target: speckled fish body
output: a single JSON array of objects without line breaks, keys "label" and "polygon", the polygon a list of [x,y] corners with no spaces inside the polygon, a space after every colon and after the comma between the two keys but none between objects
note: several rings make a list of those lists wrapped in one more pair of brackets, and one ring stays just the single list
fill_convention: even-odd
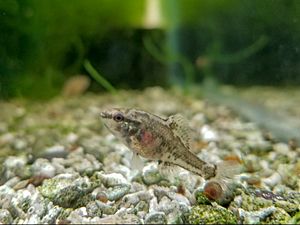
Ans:
[{"label": "speckled fish body", "polygon": [[201,176],[207,180],[216,176],[217,169],[216,165],[210,164],[200,159],[190,151],[189,138],[187,131],[188,127],[184,123],[183,118],[179,115],[171,116],[165,119],[150,113],[135,109],[121,109],[112,109],[102,112],[101,115],[107,128],[136,154],[151,160],[157,160],[164,163],[173,164],[181,167]]}]

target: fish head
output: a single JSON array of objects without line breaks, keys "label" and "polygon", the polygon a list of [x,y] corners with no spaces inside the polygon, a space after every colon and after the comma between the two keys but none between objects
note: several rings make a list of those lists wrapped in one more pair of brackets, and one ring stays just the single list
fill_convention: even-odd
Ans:
[{"label": "fish head", "polygon": [[140,131],[141,125],[142,124],[138,114],[133,111],[129,109],[123,108],[113,108],[104,111],[100,113],[100,115],[104,123],[104,124],[111,132],[113,134],[118,138],[120,139],[128,145],[130,141],[130,137],[135,135]]}]

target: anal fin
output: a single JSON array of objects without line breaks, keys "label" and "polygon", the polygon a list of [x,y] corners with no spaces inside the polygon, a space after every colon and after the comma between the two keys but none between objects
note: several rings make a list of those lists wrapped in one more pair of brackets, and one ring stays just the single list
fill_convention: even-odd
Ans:
[{"label": "anal fin", "polygon": [[170,182],[175,183],[178,177],[177,177],[179,173],[179,167],[171,163],[167,162],[160,161],[158,164],[158,168],[159,172],[162,176],[163,177],[169,180]]}]

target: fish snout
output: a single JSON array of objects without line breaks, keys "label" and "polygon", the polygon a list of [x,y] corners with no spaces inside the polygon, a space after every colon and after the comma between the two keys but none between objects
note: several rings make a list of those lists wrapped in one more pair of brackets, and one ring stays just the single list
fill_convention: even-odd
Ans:
[{"label": "fish snout", "polygon": [[111,118],[112,117],[110,112],[109,114],[107,111],[104,111],[100,113],[100,117],[106,119]]}]

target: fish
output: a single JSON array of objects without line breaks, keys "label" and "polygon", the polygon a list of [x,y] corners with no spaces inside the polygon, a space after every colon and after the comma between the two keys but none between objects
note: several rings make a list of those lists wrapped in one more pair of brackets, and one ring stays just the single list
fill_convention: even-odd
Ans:
[{"label": "fish", "polygon": [[212,178],[214,182],[217,180],[229,179],[240,172],[240,166],[235,161],[226,161],[214,164],[207,162],[201,159],[191,151],[191,140],[190,136],[191,130],[186,119],[180,114],[176,114],[165,118],[139,109],[131,108],[112,108],[101,112],[100,115],[106,128],[133,152],[132,164],[138,164],[141,169],[140,156],[150,160],[156,160],[159,164],[167,166],[174,165],[178,166],[200,176],[206,180],[211,180]]}]

